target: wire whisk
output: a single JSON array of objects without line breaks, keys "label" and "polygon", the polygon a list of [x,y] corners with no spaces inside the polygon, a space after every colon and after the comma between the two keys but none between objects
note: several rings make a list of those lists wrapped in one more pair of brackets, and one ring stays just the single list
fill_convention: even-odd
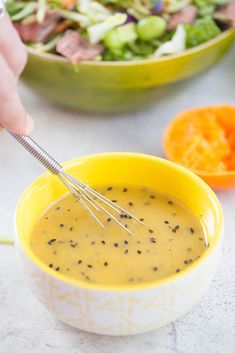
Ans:
[{"label": "wire whisk", "polygon": [[10,131],[7,132],[12,136],[29,152],[43,165],[53,174],[57,176],[64,183],[68,189],[80,203],[84,208],[90,215],[100,226],[104,227],[104,225],[96,214],[101,211],[107,215],[129,234],[132,234],[132,232],[122,224],[122,222],[114,216],[111,212],[117,213],[121,218],[127,218],[135,220],[139,223],[144,224],[138,218],[118,205],[88,186],[64,171],[62,166],[53,158],[30,137],[16,134]]}]

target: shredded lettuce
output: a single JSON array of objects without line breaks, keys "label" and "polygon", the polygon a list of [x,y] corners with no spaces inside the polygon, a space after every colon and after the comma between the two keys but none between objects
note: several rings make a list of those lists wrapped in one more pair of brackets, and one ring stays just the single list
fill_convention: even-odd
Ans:
[{"label": "shredded lettuce", "polygon": [[139,56],[146,57],[153,54],[157,46],[152,43],[138,41],[134,41],[136,42],[128,43],[128,46],[132,53],[137,56],[137,55]]},{"label": "shredded lettuce", "polygon": [[112,5],[122,8],[127,9],[127,8],[132,6],[133,2],[133,0],[101,0],[101,3],[105,5]]},{"label": "shredded lettuce", "polygon": [[20,11],[15,14],[11,16],[12,21],[19,21],[30,15],[34,12],[37,7],[36,3],[32,2],[28,2]]},{"label": "shredded lettuce", "polygon": [[203,17],[204,16],[208,16],[213,14],[215,7],[215,5],[212,0],[194,0],[194,4],[196,5],[198,9],[199,15]]},{"label": "shredded lettuce", "polygon": [[80,0],[77,5],[77,8],[80,13],[86,16],[90,19],[92,23],[102,22],[103,21],[108,17],[112,15],[111,11],[110,11],[105,7],[101,4],[95,1],[87,0]]},{"label": "shredded lettuce", "polygon": [[221,33],[221,31],[213,19],[209,17],[205,17],[196,21],[196,22],[190,25],[191,24],[187,24],[185,25],[186,35],[186,47],[189,48],[194,47],[207,41],[215,37]]},{"label": "shredded lettuce", "polygon": [[38,43],[33,43],[29,44],[30,46],[31,47],[38,50],[42,52],[50,52],[54,50],[57,44],[61,37],[61,35],[56,35],[58,36],[53,37],[50,41],[45,44],[40,42]]},{"label": "shredded lettuce", "polygon": [[8,0],[6,3],[6,9],[8,13],[11,17],[15,15],[21,11],[25,7],[26,3],[22,2],[20,2],[12,0]]},{"label": "shredded lettuce", "polygon": [[[219,14],[220,6],[235,2],[235,0],[6,0],[6,7],[12,21],[16,22],[21,37],[27,44],[43,52],[61,54],[56,52],[56,44],[64,35],[67,30],[76,31],[92,46],[92,44],[103,43],[100,47],[102,52],[100,56],[94,57],[90,60],[134,60],[152,57],[158,57],[178,53],[210,40],[232,26],[231,22],[224,24]],[[191,3],[197,10],[197,15],[191,24],[179,23],[176,29],[168,30],[168,24],[176,13],[177,20],[182,21],[180,11],[186,8]],[[157,17],[164,23],[164,30],[159,29],[161,22],[157,23]],[[36,43],[37,34],[42,34],[40,43]],[[37,23],[38,25],[34,27],[31,35],[31,26]],[[22,24],[27,31],[21,31]],[[46,35],[48,26],[50,34]]]},{"label": "shredded lettuce", "polygon": [[100,23],[88,27],[87,31],[89,40],[91,44],[95,44],[99,42],[104,39],[105,35],[114,28],[125,23],[127,16],[126,14],[118,13],[117,13],[112,16],[109,17],[104,21]]},{"label": "shredded lettuce", "polygon": [[113,29],[107,33],[104,39],[104,42],[107,48],[108,48],[112,51],[113,49],[120,48],[124,46],[128,43],[134,42],[137,38],[136,28],[135,24],[131,23],[125,25],[123,25]]},{"label": "shredded lettuce", "polygon": [[61,9],[56,9],[57,13],[61,14],[61,16],[69,20],[71,20],[77,23],[79,23],[80,26],[84,28],[88,27],[91,23],[90,19],[86,16],[82,14],[74,12],[69,10]]},{"label": "shredded lettuce", "polygon": [[197,7],[199,14],[202,17],[210,16],[214,13],[216,6],[226,4],[232,1],[230,0],[193,0],[194,5]]},{"label": "shredded lettuce", "polygon": [[183,8],[191,3],[191,0],[164,0],[164,6],[167,13],[174,13],[179,11],[183,9]]},{"label": "shredded lettuce", "polygon": [[176,31],[171,40],[168,41],[159,46],[159,48],[155,51],[154,56],[157,57],[163,56],[166,55],[179,53],[185,50],[186,46],[186,32],[184,26],[185,25],[180,24],[179,26],[178,24]]},{"label": "shredded lettuce", "polygon": [[47,5],[46,0],[38,0],[38,9],[36,14],[36,18],[38,23],[43,23],[43,22],[45,18],[47,7]]}]

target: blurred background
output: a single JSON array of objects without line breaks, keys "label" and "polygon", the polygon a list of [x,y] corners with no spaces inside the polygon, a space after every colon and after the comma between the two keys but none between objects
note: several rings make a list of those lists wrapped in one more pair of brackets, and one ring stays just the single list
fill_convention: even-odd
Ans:
[{"label": "blurred background", "polygon": [[[19,92],[25,107],[35,119],[35,129],[32,136],[59,161],[65,161],[78,156],[87,154],[111,151],[128,151],[144,153],[162,156],[162,138],[164,129],[175,114],[190,107],[223,103],[234,104],[235,80],[235,46],[229,54],[219,63],[211,69],[191,79],[171,85],[157,88],[156,101],[154,105],[144,110],[117,115],[110,114],[102,115],[74,112],[52,105],[34,93],[22,83],[19,84]],[[1,167],[0,182],[4,185],[0,197],[0,211],[1,217],[0,234],[13,235],[13,221],[14,209],[21,193],[43,170],[39,163],[28,154],[10,137],[5,132],[1,138],[0,161]]]},{"label": "blurred background", "polygon": [[[51,352],[114,353],[118,352],[133,353],[140,349],[147,353],[231,353],[235,351],[235,315],[235,278],[234,265],[235,239],[234,235],[235,223],[234,214],[235,190],[218,193],[225,212],[225,237],[223,261],[210,290],[198,306],[187,315],[175,323],[156,331],[136,337],[115,338],[91,335],[69,328],[56,320],[29,295],[29,289],[22,285],[22,277],[16,265],[15,252],[9,247],[0,246],[0,278],[6,278],[1,286],[2,298],[2,310],[4,320],[0,320],[1,344],[0,353],[12,353],[17,348],[17,352],[32,353]],[[172,117],[180,111],[190,107],[220,103],[234,104],[235,80],[235,46],[229,54],[216,66],[201,75],[183,82],[160,88],[154,106],[141,111],[118,115],[92,115],[73,112],[51,105],[36,95],[22,83],[19,84],[19,92],[26,107],[35,120],[34,138],[61,162],[80,155],[110,151],[131,151],[162,156],[162,137],[164,129]],[[22,192],[44,169],[7,134],[3,133],[1,137],[0,162],[1,167],[0,174],[1,191],[0,196],[0,235],[14,237],[13,221],[15,206]],[[10,281],[7,277],[7,271],[11,272]],[[25,317],[25,312],[30,313],[29,318]]]}]

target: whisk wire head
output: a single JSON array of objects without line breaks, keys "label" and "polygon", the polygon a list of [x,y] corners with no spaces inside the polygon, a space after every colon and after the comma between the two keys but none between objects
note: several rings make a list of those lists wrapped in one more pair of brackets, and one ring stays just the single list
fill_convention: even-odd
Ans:
[{"label": "whisk wire head", "polygon": [[63,182],[74,196],[89,213],[94,220],[102,226],[104,227],[104,225],[99,218],[91,208],[92,207],[98,212],[102,211],[128,233],[131,234],[133,233],[118,219],[106,208],[109,208],[120,216],[125,215],[130,219],[134,220],[141,224],[144,224],[138,218],[128,211],[123,208],[119,205],[115,204],[110,200],[85,184],[84,184],[75,178],[71,175],[62,170],[58,176]]},{"label": "whisk wire head", "polygon": [[[132,219],[141,224],[144,224],[137,217],[120,206],[114,203],[110,200],[96,191],[91,188],[64,171],[62,166],[29,136],[19,135],[12,132],[8,131],[10,135],[16,139],[20,144],[54,175],[58,176],[68,189],[86,210],[88,211],[92,218],[102,226],[104,226],[100,219],[95,212],[101,211],[107,215],[119,225],[123,229],[130,234],[132,234],[130,230],[125,227],[119,219],[114,216],[111,211],[118,214],[122,219],[122,215],[126,216],[126,218]],[[3,0],[0,0],[0,5],[2,4]],[[1,11],[1,5],[0,8]]]}]

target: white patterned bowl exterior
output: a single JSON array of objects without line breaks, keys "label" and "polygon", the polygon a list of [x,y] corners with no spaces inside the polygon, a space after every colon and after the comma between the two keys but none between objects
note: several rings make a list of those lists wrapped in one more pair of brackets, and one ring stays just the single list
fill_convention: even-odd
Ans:
[{"label": "white patterned bowl exterior", "polygon": [[[49,192],[51,198],[57,198],[57,194],[51,195],[51,189],[46,185],[48,178],[55,178],[45,174],[41,177],[26,191],[21,200],[16,211],[17,245],[20,252],[27,281],[37,299],[60,320],[79,329],[95,333],[109,335],[126,335],[143,333],[163,326],[175,320],[191,309],[193,305],[197,303],[208,287],[216,270],[221,251],[223,220],[222,210],[216,197],[209,187],[194,174],[181,167],[177,166],[173,163],[157,158],[140,155],[133,155],[137,158],[149,159],[164,168],[169,169],[167,173],[173,172],[175,180],[183,175],[195,184],[195,189],[191,196],[187,195],[188,199],[197,198],[199,194],[208,193],[207,207],[208,211],[208,230],[213,240],[216,224],[219,228],[216,240],[203,256],[186,270],[158,282],[119,289],[114,287],[91,286],[64,278],[59,274],[47,269],[38,259],[34,259],[25,247],[21,233],[29,234],[28,223],[23,219],[25,212],[30,220],[36,206],[42,209],[37,209],[38,215],[45,207],[43,203],[47,197],[42,198],[41,203],[31,201],[37,189],[41,195]],[[81,158],[68,164],[69,169],[85,167],[81,164]],[[160,177],[158,185],[166,183],[161,176],[159,168],[157,175]],[[122,158],[131,156],[134,154],[121,154]],[[182,189],[174,189],[176,193],[182,193]],[[103,154],[94,158],[102,159]],[[203,207],[199,201],[199,209]],[[184,188],[188,182],[186,178]]]},{"label": "white patterned bowl exterior", "polygon": [[196,304],[202,296],[208,287],[212,279],[216,269],[220,253],[220,247],[218,247],[215,252],[197,267],[193,270],[184,275],[184,273],[173,280],[164,284],[143,289],[135,289],[127,291],[96,290],[66,283],[55,278],[49,275],[32,263],[21,250],[24,270],[29,285],[36,298],[50,311],[59,319],[64,322],[79,329],[95,333],[109,335],[127,335],[143,333],[163,326],[175,320],[184,314]]}]

